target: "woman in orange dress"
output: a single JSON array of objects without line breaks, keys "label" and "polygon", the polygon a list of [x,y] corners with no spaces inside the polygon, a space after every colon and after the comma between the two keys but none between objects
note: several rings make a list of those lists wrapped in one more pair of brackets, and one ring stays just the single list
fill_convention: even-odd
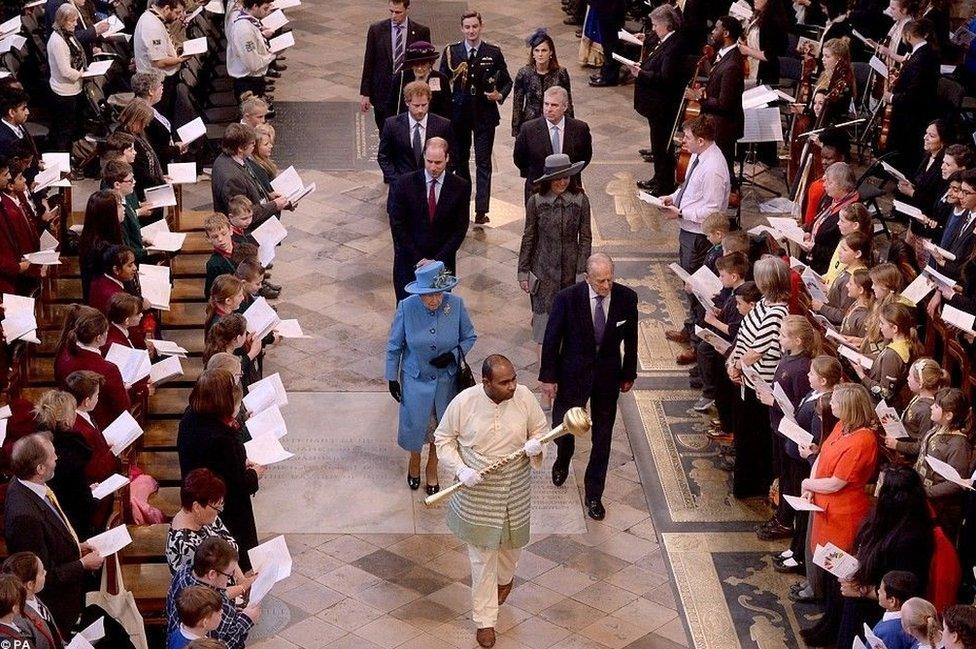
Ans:
[{"label": "woman in orange dress", "polygon": [[[852,553],[856,535],[870,508],[870,500],[865,488],[875,475],[878,456],[877,436],[873,428],[876,418],[868,392],[861,384],[843,383],[834,388],[830,404],[832,413],[838,419],[838,423],[819,449],[819,455],[812,468],[810,477],[801,483],[802,496],[822,508],[824,512],[813,512],[810,536],[810,557],[817,546],[831,543],[845,552]],[[820,641],[836,633],[839,617],[831,614],[840,600],[839,581],[818,567],[814,569],[822,580],[825,603],[825,615],[815,627],[803,630],[804,639]]]}]

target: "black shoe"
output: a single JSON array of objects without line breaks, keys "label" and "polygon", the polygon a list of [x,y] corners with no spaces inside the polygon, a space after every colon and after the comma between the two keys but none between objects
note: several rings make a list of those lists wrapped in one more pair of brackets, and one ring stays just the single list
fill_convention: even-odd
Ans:
[{"label": "black shoe", "polygon": [[485,224],[490,222],[490,220],[486,213],[482,212],[477,212],[475,219],[475,224]]},{"label": "black shoe", "polygon": [[[425,488],[426,494],[429,496],[433,495],[439,492],[440,488],[439,484],[432,484],[427,483]],[[418,478],[419,481],[419,475]]]},{"label": "black shoe", "polygon": [[703,385],[702,380],[697,377],[692,377],[689,381],[690,388],[695,389],[701,389]]},{"label": "black shoe", "polygon": [[411,490],[418,490],[420,485],[420,476],[410,476],[408,471],[407,478],[407,484]]},{"label": "black shoe", "polygon": [[568,25],[579,26],[582,24],[581,20],[574,16],[570,16],[563,20],[563,24]]},{"label": "black shoe", "polygon": [[280,71],[273,69],[268,69],[266,72],[266,76],[273,78],[279,78],[282,76]]},{"label": "black shoe", "polygon": [[287,64],[276,61],[272,65],[274,69],[280,72],[283,71],[287,70],[288,66]]},{"label": "black shoe", "polygon": [[582,36],[582,31],[581,29],[577,29],[575,32],[575,37],[577,38],[581,38]]},{"label": "black shoe", "polygon": [[272,300],[277,299],[280,295],[280,291],[276,291],[267,286],[262,286],[258,292],[259,296],[263,297],[267,300]]},{"label": "black shoe", "polygon": [[273,291],[278,292],[282,291],[282,286],[272,283],[266,279],[262,282],[262,286],[266,287]]},{"label": "black shoe", "polygon": [[641,148],[643,149],[639,149],[639,154],[644,157],[649,157],[653,156],[653,152],[651,149]]},{"label": "black shoe", "polygon": [[555,486],[562,486],[565,482],[568,476],[568,468],[561,467],[555,463],[552,468],[552,481]]},{"label": "black shoe", "polygon": [[795,565],[788,564],[784,562],[775,562],[773,566],[774,570],[778,573],[785,574],[805,574],[805,568],[804,564],[795,562]]},{"label": "black shoe", "polygon": [[609,87],[618,85],[618,80],[605,78],[601,76],[595,80],[591,80],[588,84],[592,87]]},{"label": "black shoe", "polygon": [[595,499],[587,501],[587,514],[593,519],[599,521],[604,519],[606,514],[605,509],[600,499]]},{"label": "black shoe", "polygon": [[636,186],[641,189],[652,194],[656,194],[658,190],[658,183],[652,179],[637,181]]}]

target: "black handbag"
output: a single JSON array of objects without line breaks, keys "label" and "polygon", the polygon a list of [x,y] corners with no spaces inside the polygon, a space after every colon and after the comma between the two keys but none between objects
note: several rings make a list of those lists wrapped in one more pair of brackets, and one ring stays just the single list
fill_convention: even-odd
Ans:
[{"label": "black handbag", "polygon": [[473,386],[476,383],[470,366],[466,363],[465,355],[462,348],[459,345],[457,348],[459,353],[458,370],[456,376],[456,385],[458,392]]}]

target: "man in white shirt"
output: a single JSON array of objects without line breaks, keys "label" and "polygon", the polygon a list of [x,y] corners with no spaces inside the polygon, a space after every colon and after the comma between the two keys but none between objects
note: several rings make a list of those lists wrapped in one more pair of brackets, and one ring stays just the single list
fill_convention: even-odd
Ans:
[{"label": "man in white shirt", "polygon": [[137,22],[133,35],[134,58],[137,72],[161,71],[165,76],[163,82],[163,96],[159,104],[160,112],[172,121],[178,70],[187,58],[179,55],[168,31],[168,25],[183,19],[185,11],[185,0],[154,0],[153,4],[142,15]]},{"label": "man in white shirt", "polygon": [[[464,390],[452,400],[435,432],[435,442],[438,458],[451,469],[465,486],[452,497],[447,514],[447,525],[457,537],[467,543],[472,574],[472,619],[478,625],[477,640],[481,647],[494,646],[498,607],[504,602],[512,588],[515,571],[521,548],[529,542],[530,492],[530,468],[540,469],[543,461],[543,445],[537,440],[548,430],[547,421],[538,401],[528,388],[518,384],[514,365],[504,356],[494,354],[487,357],[482,368],[482,384]],[[493,462],[520,449],[526,454],[519,459],[485,476],[479,472]]]},{"label": "man in white shirt", "polygon": [[[679,266],[691,275],[702,266],[710,244],[701,226],[705,218],[714,213],[724,214],[727,208],[731,186],[728,163],[721,150],[714,140],[715,132],[714,118],[704,115],[683,123],[683,144],[692,154],[684,181],[675,191],[661,199],[664,206],[660,211],[667,220],[679,220]],[[688,331],[668,331],[669,339],[685,343],[688,339]],[[694,311],[697,300],[689,293],[690,308]]]},{"label": "man in white shirt", "polygon": [[242,0],[243,10],[233,19],[227,38],[227,71],[233,80],[235,97],[239,99],[243,93],[249,91],[260,98],[266,94],[266,84],[265,75],[276,56],[270,51],[267,38],[273,32],[263,28],[260,21],[267,17],[273,10],[271,0]]}]

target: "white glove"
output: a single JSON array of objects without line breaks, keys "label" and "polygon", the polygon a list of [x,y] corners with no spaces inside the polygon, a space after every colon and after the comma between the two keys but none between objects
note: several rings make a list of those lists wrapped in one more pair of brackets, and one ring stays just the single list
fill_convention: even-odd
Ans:
[{"label": "white glove", "polygon": [[479,472],[469,467],[465,466],[458,470],[457,475],[460,481],[468,487],[473,487],[483,482],[483,478]]},{"label": "white glove", "polygon": [[543,452],[543,445],[536,439],[529,439],[524,443],[523,449],[526,455],[530,457],[541,455]]}]

